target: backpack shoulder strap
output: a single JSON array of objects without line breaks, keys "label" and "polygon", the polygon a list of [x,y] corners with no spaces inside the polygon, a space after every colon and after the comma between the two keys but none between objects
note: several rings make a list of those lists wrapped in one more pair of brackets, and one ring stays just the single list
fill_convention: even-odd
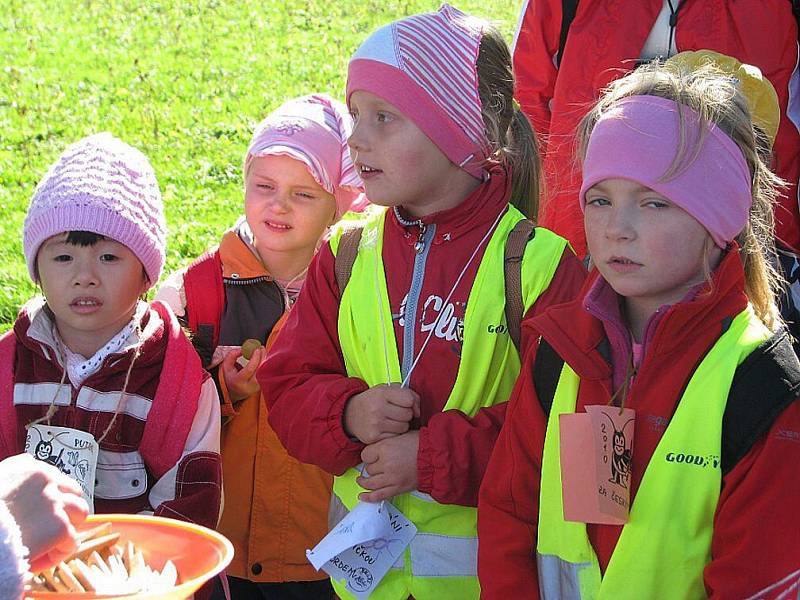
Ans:
[{"label": "backpack shoulder strap", "polygon": [[[218,344],[220,320],[225,306],[225,293],[222,275],[222,265],[218,247],[205,253],[193,262],[185,272],[183,282],[186,299],[186,312],[188,320],[188,326],[194,336],[194,343],[201,354],[212,353]],[[210,362],[211,356],[203,356],[204,364]]]},{"label": "backpack shoulder strap", "polygon": [[[786,331],[781,331],[762,344],[737,367],[728,397],[722,425],[721,466],[723,475],[727,474],[750,450],[753,446],[770,428],[778,417],[800,395],[800,363]],[[533,368],[534,386],[545,416],[549,416],[562,367],[564,362],[551,346],[542,338],[539,345]]]},{"label": "backpack shoulder strap", "polygon": [[548,342],[542,337],[539,342],[533,368],[533,378],[534,386],[538,399],[546,418],[548,418],[551,410],[556,390],[564,362]]},{"label": "backpack shoulder strap", "polygon": [[535,235],[535,226],[529,219],[522,219],[515,226],[509,234],[505,245],[504,266],[505,296],[506,294],[505,313],[510,336],[518,352],[520,348],[521,322],[525,309],[522,294],[522,262],[527,244]]},{"label": "backpack shoulder strap", "polygon": [[579,0],[562,0],[562,16],[560,32],[558,52],[556,56],[556,64],[559,67],[563,57],[565,45],[569,30],[576,14]]},{"label": "backpack shoulder strap", "polygon": [[351,276],[354,263],[357,257],[358,251],[363,229],[363,227],[355,227],[347,229],[343,232],[340,238],[334,263],[335,276],[339,291],[339,296],[342,296]]},{"label": "backpack shoulder strap", "polygon": [[145,423],[139,450],[156,477],[160,477],[176,464],[180,459],[197,410],[200,390],[206,375],[199,358],[183,331],[177,318],[168,306],[160,302],[152,302],[152,308],[164,322],[164,335],[167,339],[162,371],[158,387]]},{"label": "backpack shoulder strap", "polygon": [[800,361],[795,353],[788,333],[783,329],[758,347],[736,369],[723,418],[721,464],[723,475],[728,473],[750,450],[755,443],[767,432],[781,413],[797,398],[800,391]]},{"label": "backpack shoulder strap", "polygon": [[13,404],[14,386],[14,373],[16,350],[16,337],[12,329],[0,337],[0,457],[6,457],[18,453],[17,442],[17,424],[16,411]]}]

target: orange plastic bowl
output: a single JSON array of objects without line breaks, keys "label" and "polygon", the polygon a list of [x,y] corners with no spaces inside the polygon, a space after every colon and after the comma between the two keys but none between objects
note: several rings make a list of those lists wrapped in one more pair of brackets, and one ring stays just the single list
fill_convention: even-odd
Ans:
[{"label": "orange plastic bowl", "polygon": [[231,562],[234,551],[231,543],[221,534],[201,526],[168,518],[140,515],[112,514],[91,515],[79,529],[88,529],[100,523],[111,522],[113,532],[120,533],[120,542],[132,541],[143,553],[146,563],[155,569],[161,570],[168,559],[173,561],[178,573],[178,585],[168,592],[116,595],[85,593],[68,593],[33,591],[25,593],[25,599],[70,600],[84,600],[104,598],[115,598],[129,600],[186,600],[204,583],[222,571]]}]

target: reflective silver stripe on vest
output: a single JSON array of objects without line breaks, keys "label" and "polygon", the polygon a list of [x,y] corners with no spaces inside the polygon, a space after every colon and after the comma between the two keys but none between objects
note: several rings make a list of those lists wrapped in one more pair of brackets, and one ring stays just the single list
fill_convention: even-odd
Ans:
[{"label": "reflective silver stripe on vest", "polygon": [[569,563],[554,555],[542,555],[537,553],[537,560],[540,595],[542,600],[581,600],[580,588],[578,572],[582,569],[590,567],[592,563]]},{"label": "reflective silver stripe on vest", "polygon": [[[409,545],[412,567],[412,575],[420,577],[477,577],[477,552],[478,542],[476,537],[460,537],[418,532]],[[349,512],[336,494],[332,494],[329,512],[329,528],[332,529]],[[393,570],[403,570],[405,551],[390,568]],[[415,491],[411,493],[420,499],[431,498],[427,494]]]},{"label": "reflective silver stripe on vest", "polygon": [[476,537],[463,537],[449,536],[427,533],[417,533],[410,545],[412,575],[419,577],[477,577],[477,557],[478,541]]},{"label": "reflective silver stripe on vest", "polygon": [[425,502],[433,503],[437,502],[429,494],[421,492],[417,490],[412,490],[414,491],[409,492],[410,495]]}]

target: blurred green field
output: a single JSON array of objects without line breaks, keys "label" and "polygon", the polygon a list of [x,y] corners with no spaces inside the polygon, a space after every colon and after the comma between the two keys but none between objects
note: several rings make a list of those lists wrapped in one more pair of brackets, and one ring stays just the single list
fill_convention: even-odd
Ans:
[{"label": "blurred green field", "polygon": [[[27,275],[22,252],[21,229],[27,205],[38,179],[66,145],[90,133],[108,130],[145,152],[155,167],[165,201],[169,228],[167,272],[186,264],[219,237],[242,209],[240,164],[253,126],[272,109],[291,97],[320,90],[342,98],[348,57],[371,30],[397,17],[438,8],[438,2],[418,0],[361,2],[206,0],[191,3],[112,0],[1,0],[0,5],[0,266],[0,332],[10,327],[21,304],[37,291]],[[511,42],[519,5],[507,0],[466,0],[455,3],[460,9],[492,20]]]}]

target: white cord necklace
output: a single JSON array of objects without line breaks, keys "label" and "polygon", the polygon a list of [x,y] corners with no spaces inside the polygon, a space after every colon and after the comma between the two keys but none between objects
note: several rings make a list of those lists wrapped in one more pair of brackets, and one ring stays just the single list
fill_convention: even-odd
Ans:
[{"label": "white cord necklace", "polygon": [[[506,211],[502,210],[498,215],[493,223],[474,250],[472,254],[456,279],[451,289],[442,304],[442,306],[446,306],[472,262],[475,258],[483,245],[488,239],[494,231]],[[423,344],[416,356],[406,376],[401,385],[401,387],[407,388],[412,374],[428,344],[444,312],[440,311],[435,319]]]}]

